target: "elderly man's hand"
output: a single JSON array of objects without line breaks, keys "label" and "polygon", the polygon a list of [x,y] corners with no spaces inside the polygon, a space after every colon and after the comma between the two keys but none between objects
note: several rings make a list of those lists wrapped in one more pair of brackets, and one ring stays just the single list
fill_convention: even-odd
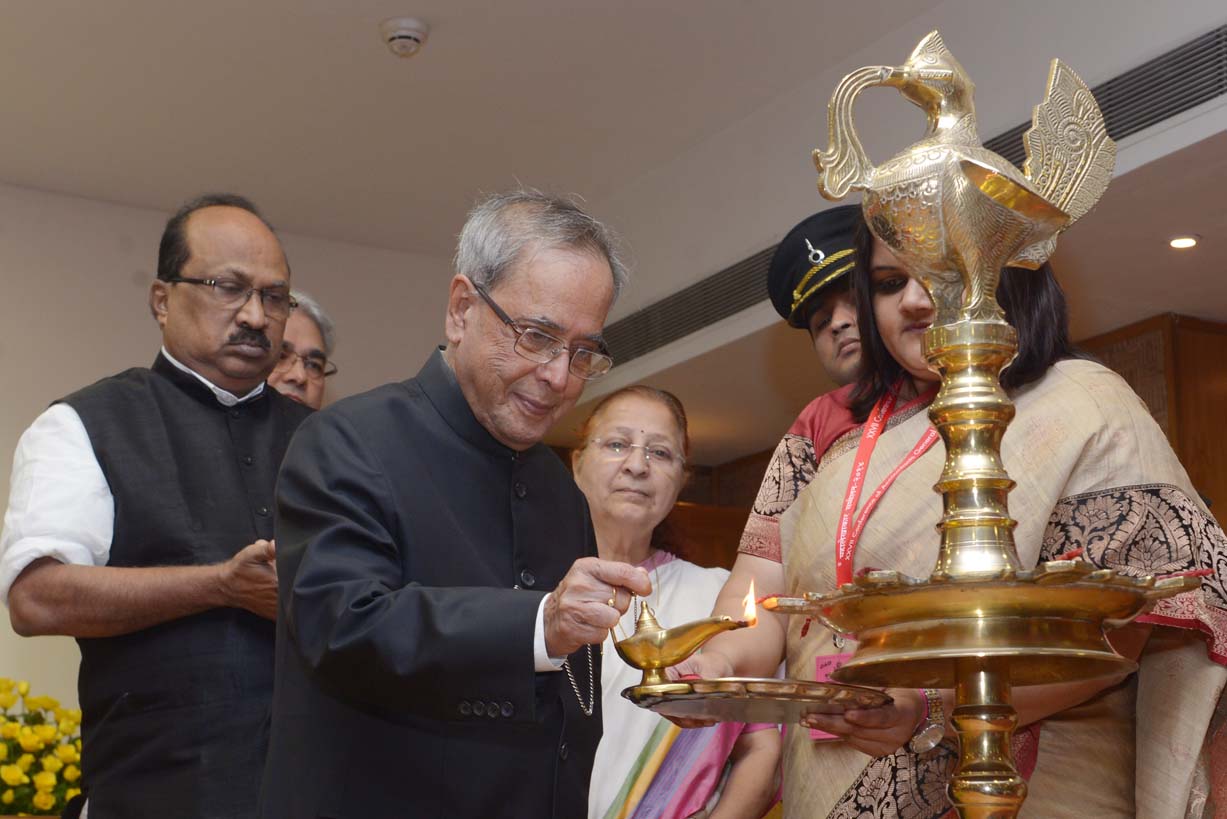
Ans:
[{"label": "elderly man's hand", "polygon": [[628,564],[591,558],[577,560],[546,601],[543,617],[546,647],[550,657],[561,657],[570,654],[586,644],[599,644],[629,606],[632,593],[644,597],[651,593],[651,585],[647,571]]},{"label": "elderly man's hand", "polygon": [[220,565],[220,584],[222,596],[226,606],[243,609],[270,620],[276,620],[278,583],[275,560],[275,542],[268,540],[258,540],[245,547],[226,562]]}]

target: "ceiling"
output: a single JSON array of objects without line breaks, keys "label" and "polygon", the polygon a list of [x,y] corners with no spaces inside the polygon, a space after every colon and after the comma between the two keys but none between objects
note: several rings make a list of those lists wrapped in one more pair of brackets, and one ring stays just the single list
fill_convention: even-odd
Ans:
[{"label": "ceiling", "polygon": [[[1076,339],[1087,338],[1164,311],[1227,322],[1227,209],[1224,205],[1224,187],[1227,183],[1227,131],[1201,141],[1114,179],[1100,203],[1062,238],[1053,262],[1071,303],[1071,328]],[[1175,251],[1167,243],[1172,236],[1194,232],[1202,237],[1196,248]]]},{"label": "ceiling", "polygon": [[[871,39],[884,18],[899,23],[938,4],[935,0],[862,0],[855,4],[801,0],[691,0],[604,2],[593,0],[516,0],[511,4],[464,0],[211,0],[207,2],[24,0],[5,3],[0,36],[0,97],[4,102],[0,179],[12,184],[163,211],[173,210],[190,191],[240,189],[262,205],[282,230],[394,249],[449,256],[465,212],[479,192],[501,190],[518,182],[597,198],[751,112],[813,72],[815,42],[822,41],[822,61],[836,61]],[[385,17],[420,16],[434,27],[425,49],[409,61],[393,57],[380,42],[379,25]]]}]

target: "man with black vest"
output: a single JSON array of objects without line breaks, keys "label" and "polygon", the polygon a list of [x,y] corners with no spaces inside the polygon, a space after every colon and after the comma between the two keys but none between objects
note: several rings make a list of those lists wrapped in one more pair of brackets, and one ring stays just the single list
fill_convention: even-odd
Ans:
[{"label": "man with black vest", "polygon": [[586,815],[588,782],[601,729],[600,644],[635,594],[651,593],[644,569],[599,559],[587,504],[564,465],[540,439],[577,400],[585,384],[611,367],[600,331],[624,275],[605,227],[571,203],[526,190],[491,197],[475,208],[461,233],[444,322],[446,346],[431,353],[417,376],[332,404],[304,423],[287,454],[277,489],[280,607],[272,733],[260,811],[268,819],[413,817],[570,819]]},{"label": "man with black vest", "polygon": [[0,593],[5,593],[14,630],[23,635],[61,634],[77,638],[82,657],[78,687],[83,716],[83,781],[89,819],[188,817],[237,819],[252,816],[267,742],[267,720],[272,688],[276,581],[272,520],[274,479],[291,436],[310,411],[264,385],[278,358],[284,326],[291,310],[290,271],[279,241],[250,201],[219,193],[189,202],[167,222],[149,303],[162,332],[163,347],[150,369],[134,368],[95,383],[55,403],[23,434],[15,456],[10,501],[0,542]]}]

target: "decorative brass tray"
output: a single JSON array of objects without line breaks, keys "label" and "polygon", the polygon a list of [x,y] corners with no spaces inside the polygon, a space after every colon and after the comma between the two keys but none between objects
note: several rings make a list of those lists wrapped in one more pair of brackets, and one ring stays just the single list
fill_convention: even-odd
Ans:
[{"label": "decorative brass tray", "polygon": [[1056,560],[1025,570],[1004,572],[974,580],[918,579],[893,571],[872,571],[830,594],[806,593],[796,597],[773,597],[762,601],[765,608],[781,614],[812,616],[837,633],[857,633],[857,654],[831,674],[834,679],[876,686],[953,688],[958,683],[960,659],[1009,657],[1009,684],[1017,687],[1130,673],[1137,664],[1114,652],[1103,631],[1130,621],[1148,602],[1200,587],[1199,577],[1128,577],[1078,560]]},{"label": "decorative brass tray", "polygon": [[623,696],[640,707],[646,707],[664,716],[720,721],[794,724],[807,714],[838,714],[849,710],[880,707],[893,702],[890,696],[876,689],[836,683],[768,678],[727,677],[729,678],[679,680],[662,684],[633,686],[622,691]]}]

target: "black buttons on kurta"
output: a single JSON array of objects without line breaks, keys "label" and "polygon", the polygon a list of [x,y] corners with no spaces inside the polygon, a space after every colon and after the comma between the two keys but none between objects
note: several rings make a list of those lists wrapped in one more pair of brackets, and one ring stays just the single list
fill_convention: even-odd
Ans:
[{"label": "black buttons on kurta", "polygon": [[559,747],[559,756],[563,761],[567,760],[569,753],[567,743],[563,742]]},{"label": "black buttons on kurta", "polygon": [[236,409],[232,409],[228,412],[231,418],[238,419],[241,415],[240,411]]},{"label": "black buttons on kurta", "polygon": [[521,482],[516,482],[514,485],[513,490],[517,498],[524,499],[528,493],[527,485]]},{"label": "black buttons on kurta", "polygon": [[269,515],[269,511],[268,507],[264,506],[260,506],[255,510],[257,515],[264,517]]},{"label": "black buttons on kurta", "polygon": [[526,588],[534,588],[536,581],[536,577],[530,570],[525,569],[520,572],[519,578],[520,576],[521,585]]},{"label": "black buttons on kurta", "polygon": [[515,712],[515,706],[507,700],[501,703],[494,701],[484,702],[480,700],[461,700],[457,706],[457,711],[461,717],[480,717],[484,716],[490,719],[503,718],[511,718]]},{"label": "black buttons on kurta", "polygon": [[243,464],[247,466],[252,466],[254,463],[254,459],[251,455],[247,455],[242,458]]}]

